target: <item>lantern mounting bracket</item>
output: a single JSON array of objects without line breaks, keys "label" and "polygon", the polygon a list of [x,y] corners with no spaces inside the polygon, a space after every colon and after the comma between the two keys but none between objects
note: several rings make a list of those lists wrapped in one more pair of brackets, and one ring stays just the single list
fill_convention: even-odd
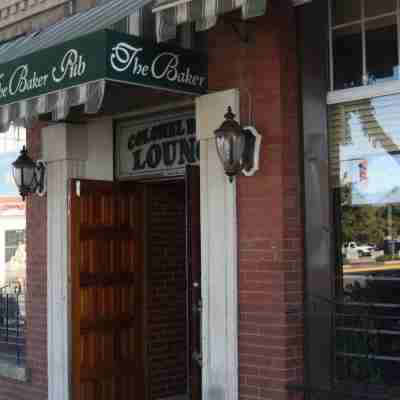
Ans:
[{"label": "lantern mounting bracket", "polygon": [[242,171],[243,175],[247,176],[251,176],[255,174],[259,169],[259,161],[261,141],[261,136],[258,132],[255,127],[248,126],[243,128],[244,133],[246,138],[246,150],[243,155],[243,167]]},{"label": "lantern mounting bracket", "polygon": [[35,170],[36,176],[36,184],[35,193],[41,197],[45,195],[47,189],[46,184],[46,168],[47,164],[45,161],[41,160],[37,160],[36,163],[36,172]]},{"label": "lantern mounting bracket", "polygon": [[238,36],[241,43],[248,44],[250,41],[250,37],[249,26],[250,24],[254,24],[254,21],[244,20],[227,16],[222,16],[224,17],[221,17],[224,22],[230,25],[233,30],[237,35]]}]

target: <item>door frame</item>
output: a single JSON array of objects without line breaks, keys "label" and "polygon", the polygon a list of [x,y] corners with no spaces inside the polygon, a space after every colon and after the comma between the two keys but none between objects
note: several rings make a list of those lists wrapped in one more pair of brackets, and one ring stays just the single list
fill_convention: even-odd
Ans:
[{"label": "door frame", "polygon": [[[203,363],[202,400],[217,399],[238,400],[238,323],[237,242],[236,186],[228,181],[218,158],[212,131],[221,123],[221,116],[225,113],[227,104],[231,104],[233,111],[239,116],[239,91],[235,89],[199,97],[196,101],[196,116],[197,134],[201,142],[200,164],[201,186],[201,233],[203,321]],[[68,230],[68,206],[67,181],[71,178],[114,180],[112,170],[114,154],[113,123],[116,119],[108,118],[98,118],[83,126],[64,124],[52,125],[42,130],[43,159],[48,162],[47,227],[47,259],[48,275],[47,294],[48,314],[48,400],[70,400],[71,325],[70,320],[71,297],[70,292],[70,274],[68,254],[69,243]],[[133,117],[141,118],[168,111],[177,111],[194,104],[186,101],[161,107],[155,107],[121,116],[121,118]],[[220,314],[218,304],[224,304],[224,312]],[[106,168],[96,169],[100,161]]]}]

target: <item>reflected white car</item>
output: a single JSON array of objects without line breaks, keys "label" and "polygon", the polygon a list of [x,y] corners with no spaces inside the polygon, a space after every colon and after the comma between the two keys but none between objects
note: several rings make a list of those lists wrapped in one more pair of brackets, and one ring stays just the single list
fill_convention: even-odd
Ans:
[{"label": "reflected white car", "polygon": [[352,255],[358,255],[358,257],[370,257],[372,256],[375,249],[374,246],[368,245],[359,245],[355,242],[350,242],[348,243],[343,245],[342,248],[342,254],[347,257],[351,256]]}]

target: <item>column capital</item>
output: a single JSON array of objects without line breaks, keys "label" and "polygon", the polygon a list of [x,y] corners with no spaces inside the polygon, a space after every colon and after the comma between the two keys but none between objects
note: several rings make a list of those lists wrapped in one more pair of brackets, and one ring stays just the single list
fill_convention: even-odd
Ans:
[{"label": "column capital", "polygon": [[231,107],[232,111],[235,115],[236,121],[240,124],[240,101],[239,96],[240,94],[239,89],[230,89],[201,96],[196,98],[196,128],[198,141],[215,139],[214,132],[221,124],[224,120],[225,115],[229,106]]},{"label": "column capital", "polygon": [[88,129],[87,125],[58,124],[56,125],[51,125],[43,128],[42,133],[43,159],[48,163],[66,160],[87,161],[88,157]]}]

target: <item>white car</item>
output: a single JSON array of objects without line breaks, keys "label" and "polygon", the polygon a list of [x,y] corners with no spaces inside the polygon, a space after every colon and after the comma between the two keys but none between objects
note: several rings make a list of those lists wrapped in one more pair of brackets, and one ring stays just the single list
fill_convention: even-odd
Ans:
[{"label": "white car", "polygon": [[344,244],[342,248],[342,254],[347,257],[351,256],[350,255],[350,254],[354,255],[356,254],[360,257],[369,257],[373,255],[374,250],[374,246],[366,245],[359,245],[355,242],[351,242]]}]

